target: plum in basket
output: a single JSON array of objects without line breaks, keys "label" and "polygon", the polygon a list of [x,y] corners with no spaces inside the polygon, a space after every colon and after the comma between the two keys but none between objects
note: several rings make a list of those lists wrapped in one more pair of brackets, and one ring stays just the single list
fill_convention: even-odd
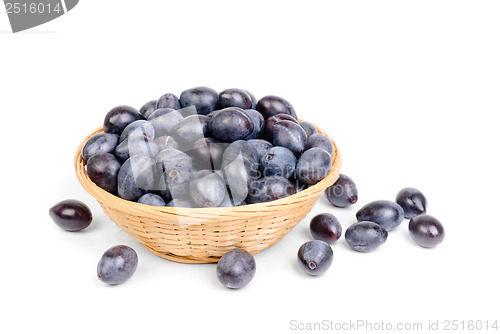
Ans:
[{"label": "plum in basket", "polygon": [[[169,93],[144,103],[140,110],[124,105],[116,107],[106,114],[103,126],[104,133],[95,134],[85,144],[82,153],[90,179],[103,189],[124,199],[152,205],[182,205],[188,207],[200,207],[233,206],[271,201],[289,196],[321,181],[330,172],[335,152],[333,144],[327,136],[320,134],[314,125],[303,121],[299,123],[296,112],[291,103],[282,97],[267,95],[258,100],[249,91],[239,88],[230,88],[218,92],[208,87],[200,86],[184,90],[179,96]],[[201,170],[214,171],[201,177],[197,172]]]}]

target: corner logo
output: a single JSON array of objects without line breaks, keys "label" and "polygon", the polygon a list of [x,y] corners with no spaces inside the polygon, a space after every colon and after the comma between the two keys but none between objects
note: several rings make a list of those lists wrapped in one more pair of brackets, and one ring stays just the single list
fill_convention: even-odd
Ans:
[{"label": "corner logo", "polygon": [[80,0],[8,0],[4,0],[5,6],[13,33],[14,33],[35,27],[50,21],[63,15],[75,7]]}]

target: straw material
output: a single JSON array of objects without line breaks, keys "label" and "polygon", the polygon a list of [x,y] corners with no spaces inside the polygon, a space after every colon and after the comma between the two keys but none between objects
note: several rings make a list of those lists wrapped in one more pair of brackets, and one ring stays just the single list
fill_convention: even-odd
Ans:
[{"label": "straw material", "polygon": [[[228,208],[179,208],[150,206],[124,200],[105,191],[92,182],[88,176],[81,154],[84,144],[93,135],[104,130],[100,127],[85,138],[77,149],[74,161],[78,180],[82,185],[101,205],[105,214],[123,230],[149,250],[160,257],[182,263],[208,263],[217,262],[219,258],[229,251],[236,248],[244,249],[254,254],[277,243],[308,214],[322,193],[338,179],[341,163],[341,155],[332,139],[335,151],[332,168],[326,178],[314,185],[291,196],[274,201]],[[327,134],[318,129],[319,133]]]}]

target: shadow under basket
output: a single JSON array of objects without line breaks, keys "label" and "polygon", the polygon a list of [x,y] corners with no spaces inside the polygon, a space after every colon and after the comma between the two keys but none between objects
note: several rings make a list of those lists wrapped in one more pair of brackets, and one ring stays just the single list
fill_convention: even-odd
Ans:
[{"label": "shadow under basket", "polygon": [[[129,235],[154,254],[166,259],[183,263],[216,263],[224,254],[233,249],[240,248],[254,254],[277,243],[310,212],[321,194],[338,179],[341,165],[341,155],[332,139],[335,152],[333,158],[332,168],[328,175],[320,182],[291,196],[274,201],[226,208],[180,208],[151,206],[124,200],[102,189],[90,180],[86,172],[85,164],[81,155],[84,144],[93,135],[104,130],[100,127],[85,138],[77,149],[74,162],[78,179],[87,192],[99,202],[107,216]],[[319,127],[318,132],[326,135]]]}]

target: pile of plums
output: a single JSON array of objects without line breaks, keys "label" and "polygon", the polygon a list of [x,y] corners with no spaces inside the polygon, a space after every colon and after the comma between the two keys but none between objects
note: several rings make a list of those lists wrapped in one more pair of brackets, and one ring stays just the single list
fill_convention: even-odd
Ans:
[{"label": "pile of plums", "polygon": [[[298,121],[295,110],[287,100],[276,96],[266,96],[257,101],[250,92],[240,89],[227,89],[219,93],[207,87],[196,87],[182,92],[179,98],[170,93],[148,102],[139,110],[126,106],[115,107],[106,115],[103,126],[104,132],[95,134],[84,145],[82,155],[89,178],[101,188],[124,199],[155,206],[198,207],[226,207],[271,201],[291,195],[322,180],[330,171],[335,153],[333,143],[328,137],[319,133],[312,123]],[[442,224],[435,218],[426,214],[427,201],[423,193],[414,188],[405,188],[397,194],[395,201],[378,200],[366,204],[356,214],[357,222],[348,227],[344,236],[348,245],[357,252],[370,252],[384,244],[389,233],[400,225],[404,218],[409,218],[410,237],[419,245],[428,248],[435,247],[443,241],[445,233]],[[329,213],[321,213],[310,220],[310,232],[314,239],[303,244],[297,254],[300,265],[309,275],[321,275],[327,271],[333,262],[332,246],[342,236],[342,226],[336,217]],[[217,278],[224,287],[236,289],[246,286],[255,276],[256,264],[253,255],[242,249],[234,249],[222,256],[216,267]],[[109,284],[121,284],[130,278],[137,269],[138,259],[136,252],[128,246],[118,245],[109,249],[102,255],[97,268],[98,279]],[[74,232],[85,229],[92,221],[92,215],[87,205],[75,200],[65,200],[53,206],[49,213],[56,224],[65,230]],[[332,205],[342,208],[355,204],[359,198],[354,180],[341,173],[337,182],[326,190],[326,197]]]},{"label": "pile of plums", "polygon": [[[395,229],[402,223],[404,218],[410,219],[408,228],[413,241],[421,247],[430,248],[436,247],[443,241],[445,234],[443,226],[437,219],[430,215],[426,214],[427,200],[423,193],[416,188],[408,187],[398,192],[395,201],[381,200],[372,201],[361,208],[356,214],[357,222],[349,226],[344,235],[347,243],[353,250],[364,253],[373,251],[386,242],[389,232]],[[305,272],[311,275],[321,275],[326,272],[333,262],[333,251],[330,245],[334,243],[341,237],[342,227],[338,219],[330,213],[322,213],[313,217],[310,222],[310,233],[315,240],[306,242],[298,249],[298,260]],[[340,174],[339,179],[330,187],[326,189],[325,193],[328,200],[332,205],[342,208],[355,204],[358,198],[357,188],[352,179],[344,174]]]},{"label": "pile of plums", "polygon": [[169,93],[145,104],[139,111],[129,106],[117,106],[106,114],[103,126],[104,132],[95,134],[85,143],[82,152],[89,178],[101,188],[124,199],[154,206],[199,207],[226,207],[265,202],[287,197],[322,180],[331,170],[332,158],[335,154],[332,141],[326,136],[319,133],[313,124],[299,120],[293,107],[286,99],[270,95],[257,100],[254,95],[243,89],[227,89],[219,93],[207,87],[197,87],[183,91],[179,96]]}]

